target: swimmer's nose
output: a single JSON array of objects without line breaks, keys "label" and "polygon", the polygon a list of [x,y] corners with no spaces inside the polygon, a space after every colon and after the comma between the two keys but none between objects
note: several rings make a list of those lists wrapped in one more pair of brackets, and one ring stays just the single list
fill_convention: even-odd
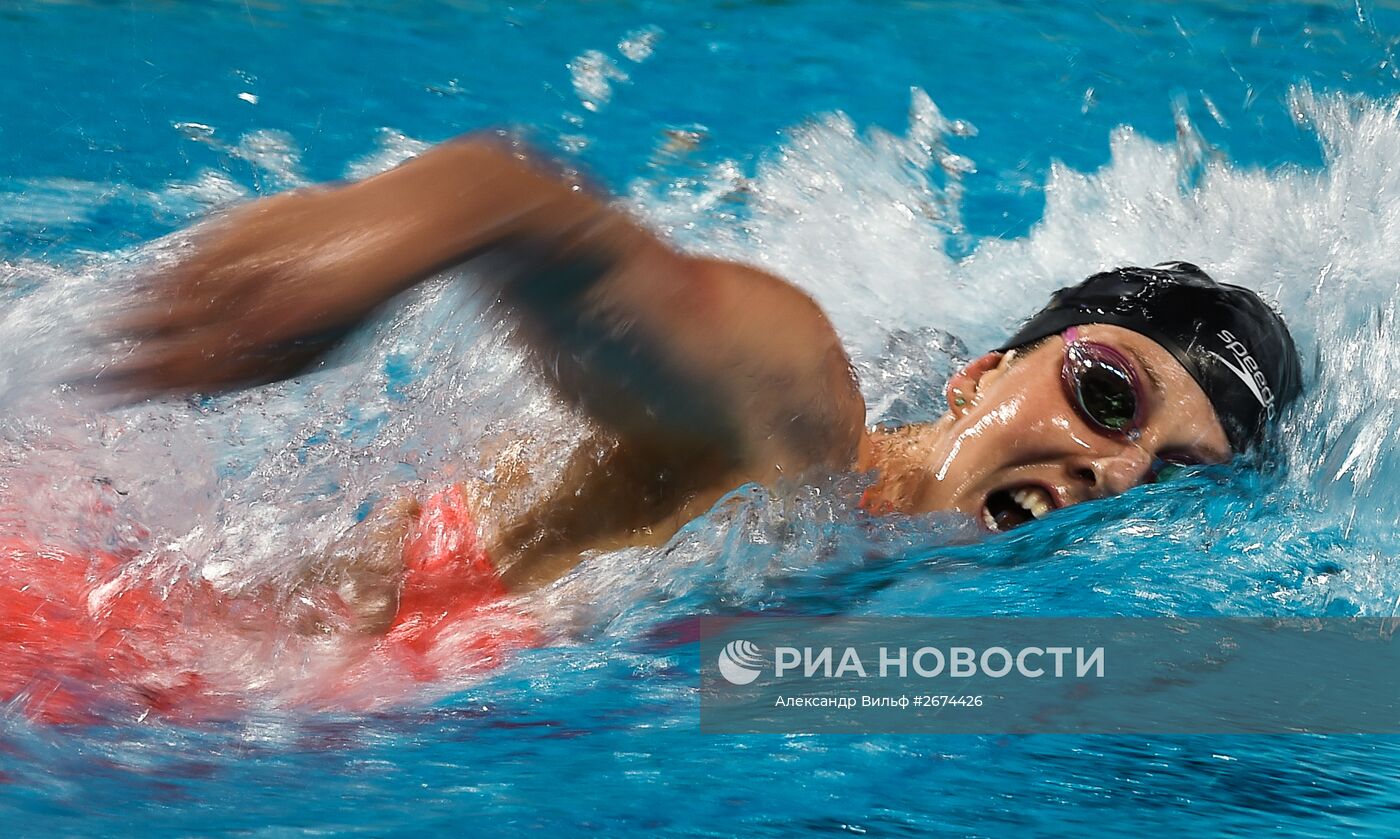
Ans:
[{"label": "swimmer's nose", "polygon": [[1071,477],[1094,498],[1108,497],[1122,493],[1149,480],[1152,474],[1152,458],[1141,448],[1135,445],[1127,445],[1112,453],[1078,458],[1070,465]]}]

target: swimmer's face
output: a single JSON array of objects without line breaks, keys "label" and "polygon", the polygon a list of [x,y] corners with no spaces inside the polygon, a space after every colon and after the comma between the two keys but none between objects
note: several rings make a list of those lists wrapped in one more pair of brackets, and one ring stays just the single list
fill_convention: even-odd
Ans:
[{"label": "swimmer's face", "polygon": [[961,370],[946,387],[949,413],[937,422],[900,429],[878,443],[879,476],[863,503],[875,511],[925,512],[945,509],[964,513],[992,532],[1010,529],[1062,507],[1117,494],[1154,478],[1162,463],[1212,463],[1228,461],[1232,449],[1208,398],[1187,371],[1160,345],[1136,332],[1107,324],[1079,327],[1078,340],[1114,350],[1137,380],[1141,403],[1132,437],[1101,426],[1074,398],[1062,379],[1068,344],[1060,335],[1013,354],[989,353]]}]

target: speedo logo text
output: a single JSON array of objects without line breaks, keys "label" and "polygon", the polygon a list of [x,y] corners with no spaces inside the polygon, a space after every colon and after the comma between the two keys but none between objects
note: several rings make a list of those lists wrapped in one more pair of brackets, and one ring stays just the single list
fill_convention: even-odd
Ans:
[{"label": "speedo logo text", "polygon": [[1272,418],[1274,411],[1275,397],[1256,361],[1245,345],[1228,330],[1220,329],[1218,336],[1239,363],[1239,367],[1216,353],[1218,358],[1247,385],[1266,412],[1266,416]]}]

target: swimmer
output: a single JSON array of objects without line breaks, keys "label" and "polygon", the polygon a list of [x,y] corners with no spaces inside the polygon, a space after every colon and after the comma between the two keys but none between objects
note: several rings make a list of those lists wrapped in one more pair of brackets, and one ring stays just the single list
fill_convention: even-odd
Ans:
[{"label": "swimmer", "polygon": [[[1185,261],[1109,270],[1059,292],[1007,342],[966,364],[946,385],[947,412],[934,422],[893,429],[869,428],[859,385],[833,326],[813,300],[788,282],[753,267],[680,253],[588,187],[557,173],[553,164],[503,136],[471,136],[444,144],[390,171],[352,184],[305,189],[251,202],[198,233],[190,256],[152,281],[151,294],[119,328],[135,347],[122,364],[101,374],[105,384],[138,395],[240,388],[293,375],[394,296],[439,272],[471,261],[560,398],[584,411],[606,434],[606,457],[579,452],[557,487],[518,520],[500,523],[488,552],[509,591],[529,590],[561,577],[590,549],[659,544],[742,483],[785,486],[817,472],[861,472],[873,476],[860,504],[874,513],[961,512],[990,533],[1009,531],[1061,508],[1114,495],[1157,478],[1166,465],[1222,463],[1260,443],[1302,382],[1297,352],[1283,321],[1250,290],[1218,283]],[[377,517],[355,579],[366,627],[382,631],[396,613],[398,548],[419,512],[404,501]]]}]

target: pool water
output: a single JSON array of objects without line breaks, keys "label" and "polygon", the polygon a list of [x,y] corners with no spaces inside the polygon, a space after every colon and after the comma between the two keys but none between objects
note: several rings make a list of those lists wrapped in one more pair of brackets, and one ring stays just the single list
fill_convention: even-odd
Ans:
[{"label": "pool water", "polygon": [[1263,461],[1205,468],[978,543],[945,516],[870,521],[853,511],[849,477],[784,497],[742,486],[663,549],[603,553],[530,602],[556,638],[487,678],[447,680],[419,693],[385,692],[367,710],[297,707],[285,700],[318,671],[290,647],[240,671],[254,709],[229,721],[177,723],[132,712],[77,728],[37,724],[12,711],[0,721],[0,817],[23,833],[108,835],[526,833],[984,835],[1155,832],[1316,835],[1390,833],[1400,811],[1400,743],[1388,737],[713,736],[698,731],[698,649],[671,639],[690,616],[758,611],[874,615],[1393,615],[1400,598],[1400,500],[1396,241],[1400,241],[1400,8],[1377,3],[1194,3],[829,2],[5,4],[0,20],[0,416],[0,521],[76,547],[129,547],[139,570],[198,576],[232,592],[289,581],[302,563],[396,491],[526,470],[516,505],[538,496],[584,429],[533,377],[462,271],[424,286],[352,341],[329,368],[290,382],[227,397],[101,407],[63,383],[91,365],[95,334],[142,273],[179,253],[187,225],[224,206],[307,183],[372,174],[459,132],[509,124],[574,157],[650,224],[688,248],[755,262],[797,282],[824,304],[851,349],[875,422],[928,419],[951,368],[1001,337],[1053,290],[1106,265],[1188,259],[1278,301],[1303,350],[1308,397],[1285,418],[1282,447]]}]

